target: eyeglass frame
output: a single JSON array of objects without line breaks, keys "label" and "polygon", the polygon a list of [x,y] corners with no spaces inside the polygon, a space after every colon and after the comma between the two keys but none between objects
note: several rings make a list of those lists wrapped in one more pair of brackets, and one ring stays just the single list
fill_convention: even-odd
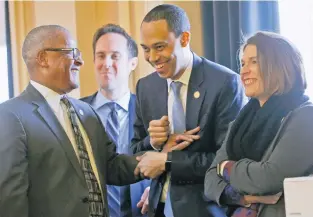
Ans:
[{"label": "eyeglass frame", "polygon": [[[46,48],[42,50],[44,51],[48,51],[61,52],[72,51],[72,54],[73,60],[78,61],[81,56],[81,51],[77,48]],[[78,55],[75,59],[75,49],[78,54]]]}]

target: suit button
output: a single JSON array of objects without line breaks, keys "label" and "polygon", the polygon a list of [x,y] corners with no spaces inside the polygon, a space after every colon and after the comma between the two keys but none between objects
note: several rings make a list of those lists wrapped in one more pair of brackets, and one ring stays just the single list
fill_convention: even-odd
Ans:
[{"label": "suit button", "polygon": [[90,202],[89,201],[88,197],[84,197],[82,200],[83,204],[84,203]]}]

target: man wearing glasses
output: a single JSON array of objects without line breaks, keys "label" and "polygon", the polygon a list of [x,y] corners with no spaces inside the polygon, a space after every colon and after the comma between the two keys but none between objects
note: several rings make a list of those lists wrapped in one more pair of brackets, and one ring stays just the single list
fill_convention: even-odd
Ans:
[{"label": "man wearing glasses", "polygon": [[29,32],[24,41],[22,52],[30,77],[30,83],[21,95],[0,105],[0,217],[109,217],[107,203],[106,184],[119,185],[125,185],[133,183],[139,180],[133,175],[137,162],[134,157],[116,154],[114,145],[110,141],[105,132],[100,120],[91,106],[79,100],[73,99],[67,96],[70,91],[78,87],[78,74],[83,62],[80,52],[67,29],[57,25],[47,25],[38,27]]}]

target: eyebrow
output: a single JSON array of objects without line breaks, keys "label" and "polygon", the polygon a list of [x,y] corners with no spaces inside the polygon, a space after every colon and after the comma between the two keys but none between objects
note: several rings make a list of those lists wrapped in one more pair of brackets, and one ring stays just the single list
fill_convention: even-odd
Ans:
[{"label": "eyebrow", "polygon": [[[249,60],[256,59],[257,59],[257,56],[252,56],[254,57],[249,57]],[[241,63],[242,62],[245,60],[241,59]]]},{"label": "eyebrow", "polygon": [[96,54],[103,54],[108,53],[121,54],[119,51],[106,52],[104,51],[97,51]]},{"label": "eyebrow", "polygon": [[[160,42],[157,42],[153,44],[152,43],[152,47],[158,46],[159,45],[168,44],[166,41],[162,42],[164,41]],[[143,44],[139,44],[143,47],[149,47]]]}]

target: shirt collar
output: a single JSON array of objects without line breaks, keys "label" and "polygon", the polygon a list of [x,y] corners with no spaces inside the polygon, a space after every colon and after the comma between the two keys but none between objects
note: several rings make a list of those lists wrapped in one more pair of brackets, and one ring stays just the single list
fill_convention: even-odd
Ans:
[{"label": "shirt collar", "polygon": [[[180,82],[184,85],[188,85],[192,70],[193,64],[193,55],[190,51],[190,56],[189,61],[187,67],[181,77],[177,80],[174,80]],[[167,80],[168,88],[168,92],[170,89],[170,85],[173,80],[170,78],[168,78]]]},{"label": "shirt collar", "polygon": [[126,111],[128,111],[128,109],[130,98],[130,91],[129,91],[120,98],[118,100],[114,101],[108,99],[102,94],[100,90],[98,91],[93,103],[95,109],[98,109],[106,104],[110,102],[114,102],[116,103],[122,108]]},{"label": "shirt collar", "polygon": [[36,82],[32,80],[30,82],[34,87],[46,100],[50,106],[53,110],[54,112],[58,112],[59,108],[60,108],[59,106],[61,97],[63,97],[63,95],[61,95],[47,87]]}]

